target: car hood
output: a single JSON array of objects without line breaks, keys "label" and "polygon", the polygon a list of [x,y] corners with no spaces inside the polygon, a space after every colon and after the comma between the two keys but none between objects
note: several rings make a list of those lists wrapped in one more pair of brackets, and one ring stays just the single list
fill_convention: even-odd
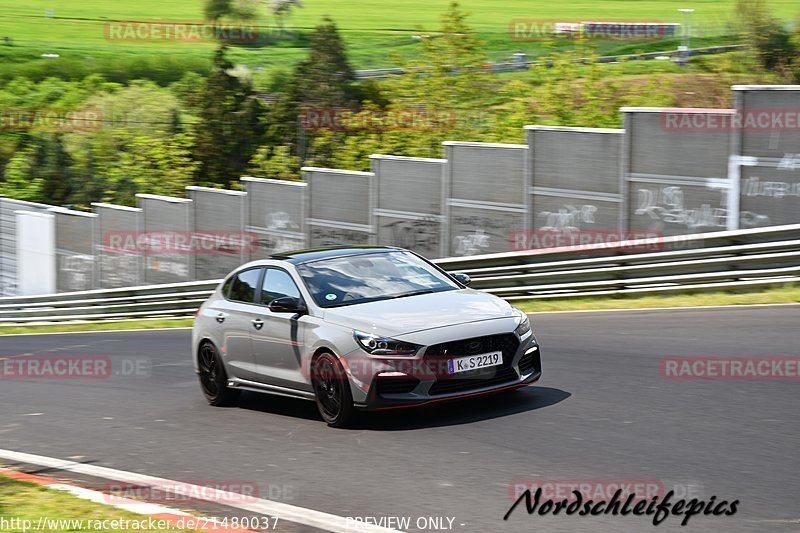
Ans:
[{"label": "car hood", "polygon": [[325,309],[323,319],[327,322],[353,329],[385,336],[394,336],[453,325],[512,317],[517,315],[512,306],[505,301],[495,296],[470,289],[462,289],[454,291],[448,291]]}]

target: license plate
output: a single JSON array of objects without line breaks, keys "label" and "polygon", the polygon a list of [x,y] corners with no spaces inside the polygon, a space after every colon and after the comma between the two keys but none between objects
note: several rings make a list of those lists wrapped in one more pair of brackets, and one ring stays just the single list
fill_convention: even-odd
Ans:
[{"label": "license plate", "polygon": [[452,374],[489,367],[501,365],[503,362],[503,353],[500,351],[486,353],[452,359],[448,360],[448,372]]}]

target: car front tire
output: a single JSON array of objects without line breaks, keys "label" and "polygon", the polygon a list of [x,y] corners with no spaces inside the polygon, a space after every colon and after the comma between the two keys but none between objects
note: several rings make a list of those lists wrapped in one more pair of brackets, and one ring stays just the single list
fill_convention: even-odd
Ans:
[{"label": "car front tire", "polygon": [[340,428],[349,426],[357,418],[349,382],[346,372],[336,356],[326,351],[313,360],[313,386],[318,409],[324,421],[331,427]]}]

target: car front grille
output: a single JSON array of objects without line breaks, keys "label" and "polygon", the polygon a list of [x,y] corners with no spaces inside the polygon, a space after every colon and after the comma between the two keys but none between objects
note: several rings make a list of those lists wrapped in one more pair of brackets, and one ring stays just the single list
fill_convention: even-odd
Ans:
[{"label": "car front grille", "polygon": [[[430,346],[426,352],[426,358],[429,362],[429,367],[437,376],[437,380],[431,387],[429,394],[435,395],[466,391],[501,384],[515,380],[518,376],[511,364],[513,358],[519,345],[519,341],[514,334],[508,333],[460,340]],[[503,364],[496,366],[455,374],[451,376],[443,374],[441,362],[447,359],[486,353],[500,350],[503,354]]]}]

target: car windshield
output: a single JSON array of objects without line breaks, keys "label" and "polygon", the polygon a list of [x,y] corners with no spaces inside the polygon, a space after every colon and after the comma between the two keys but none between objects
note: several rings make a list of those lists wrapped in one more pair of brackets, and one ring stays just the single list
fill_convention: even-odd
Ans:
[{"label": "car windshield", "polygon": [[406,251],[373,253],[320,260],[298,265],[298,270],[317,304],[324,308],[336,307],[444,291],[455,290],[461,288],[447,276],[417,256]]}]

